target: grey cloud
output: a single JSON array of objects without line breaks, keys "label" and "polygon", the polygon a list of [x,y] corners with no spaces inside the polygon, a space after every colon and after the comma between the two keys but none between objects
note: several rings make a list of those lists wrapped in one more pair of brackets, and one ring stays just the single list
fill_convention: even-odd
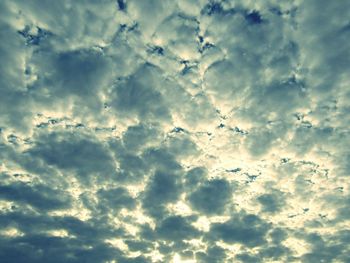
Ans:
[{"label": "grey cloud", "polygon": [[69,198],[64,191],[57,190],[50,188],[45,185],[33,185],[21,183],[18,182],[6,185],[0,185],[0,199],[6,200],[13,201],[17,204],[28,204],[40,210],[45,211],[55,210],[67,208],[71,205]]},{"label": "grey cloud", "polygon": [[248,136],[246,141],[248,150],[251,154],[256,156],[260,156],[266,153],[272,146],[272,144],[276,136],[272,130],[268,129],[255,129],[257,130],[252,130]]},{"label": "grey cloud", "polygon": [[153,34],[156,28],[166,17],[172,13],[173,2],[166,0],[167,1],[148,0],[140,2],[133,0],[129,0],[128,3],[128,10],[135,20],[137,20],[140,25],[140,30],[144,35],[149,36]]},{"label": "grey cloud", "polygon": [[162,22],[156,30],[154,36],[156,38],[161,38],[168,49],[173,53],[180,58],[185,60],[191,58],[191,59],[195,58],[199,56],[197,42],[197,33],[199,30],[199,23],[194,19],[183,16],[177,15],[173,15],[168,17],[164,20]]},{"label": "grey cloud", "polygon": [[177,136],[171,137],[167,139],[166,145],[167,147],[169,152],[171,152],[174,156],[178,157],[182,157],[193,156],[197,155],[199,152],[196,145],[189,137],[179,135]]},{"label": "grey cloud", "polygon": [[34,147],[30,149],[27,153],[40,158],[45,161],[49,165],[53,165],[61,169],[68,170],[77,171],[81,179],[88,181],[88,180],[92,175],[97,174],[106,178],[110,176],[114,173],[114,162],[106,147],[102,144],[92,138],[87,137],[82,134],[64,133],[53,133],[39,137],[38,141]]},{"label": "grey cloud", "polygon": [[153,143],[157,143],[162,137],[157,128],[158,127],[143,125],[145,124],[140,124],[140,125],[128,127],[127,131],[124,133],[123,138],[123,142],[126,149],[130,151],[136,151],[143,148],[147,147],[147,144]]},{"label": "grey cloud", "polygon": [[283,258],[284,258],[289,255],[291,251],[287,247],[283,246],[271,246],[271,247],[264,249],[259,253],[259,257],[262,258],[266,259],[266,258],[274,260],[280,260]]},{"label": "grey cloud", "polygon": [[[0,125],[3,127],[12,127],[19,131],[26,131],[30,129],[27,124],[28,120],[32,115],[30,108],[31,104],[26,93],[25,74],[24,70],[20,62],[25,58],[25,51],[23,50],[24,42],[11,26],[11,25],[1,19],[0,24],[0,35],[1,39],[6,39],[6,41],[2,41],[0,45],[0,54],[2,62],[8,66],[2,67],[0,71],[0,90],[1,94],[0,99],[0,109],[1,113]],[[12,15],[7,4],[3,3],[1,8],[4,18]],[[7,51],[12,50],[12,53]]]},{"label": "grey cloud", "polygon": [[270,84],[264,87],[258,88],[260,92],[255,91],[257,90],[252,91],[253,101],[254,99],[255,110],[259,110],[259,106],[265,107],[261,110],[267,113],[274,112],[278,114],[282,114],[291,111],[306,102],[305,98],[307,94],[303,93],[303,85],[292,79],[290,80],[280,80],[280,82]]},{"label": "grey cloud", "polygon": [[181,185],[178,180],[178,176],[170,172],[164,171],[156,171],[154,175],[149,179],[151,180],[144,194],[143,201],[143,207],[148,210],[151,215],[157,217],[162,217],[164,212],[163,211],[164,208],[162,206],[167,203],[174,202],[177,200],[181,192]]},{"label": "grey cloud", "polygon": [[279,228],[276,228],[272,230],[269,234],[269,236],[272,238],[272,242],[278,244],[280,243],[288,237],[288,234],[283,229]]},{"label": "grey cloud", "polygon": [[121,187],[117,188],[109,189],[103,189],[99,190],[97,194],[98,196],[99,208],[100,206],[103,212],[104,210],[106,214],[110,210],[119,210],[125,207],[125,208],[132,209],[135,207],[136,203],[134,199],[130,196],[127,190]]},{"label": "grey cloud", "polygon": [[152,147],[147,149],[143,152],[142,156],[146,162],[151,165],[160,170],[165,171],[172,171],[176,172],[181,170],[181,165],[175,160],[175,156],[170,152],[166,149],[162,148],[154,148]]},{"label": "grey cloud", "polygon": [[98,119],[103,107],[102,97],[107,87],[112,83],[113,69],[110,59],[106,57],[103,53],[97,50],[89,49],[61,52],[55,52],[44,50],[37,51],[27,63],[33,68],[32,74],[38,78],[31,85],[30,92],[31,96],[36,102],[35,108],[39,109],[46,108],[48,101],[56,110],[62,107],[70,107],[76,116],[84,116],[87,112]]},{"label": "grey cloud", "polygon": [[166,240],[173,241],[177,241],[187,239],[191,239],[197,237],[199,233],[194,227],[190,225],[189,219],[179,216],[172,216],[166,218],[161,222],[160,223],[158,227],[156,228],[157,236]]},{"label": "grey cloud", "polygon": [[124,154],[116,158],[119,162],[119,166],[120,170],[118,175],[118,179],[122,180],[131,181],[142,179],[147,175],[149,174],[150,168],[147,162],[139,156],[130,154]]},{"label": "grey cloud", "polygon": [[308,262],[312,262],[316,261],[321,262],[325,262],[335,260],[339,260],[345,262],[349,259],[348,253],[349,249],[346,240],[343,238],[349,233],[346,231],[340,231],[331,236],[325,235],[325,237],[315,233],[306,234],[305,239],[311,246],[311,251],[306,253],[302,255],[301,260]]},{"label": "grey cloud", "polygon": [[[15,227],[25,234],[23,237],[30,236],[49,236],[49,232],[52,230],[59,230],[63,229],[69,233],[69,235],[75,236],[80,244],[90,245],[99,243],[105,238],[110,238],[121,233],[117,229],[109,230],[107,225],[101,225],[98,221],[94,222],[93,220],[89,221],[83,221],[71,216],[64,217],[54,216],[49,216],[45,214],[34,214],[30,211],[14,211],[5,213],[1,213],[0,220],[3,227]],[[15,239],[18,237],[8,237],[11,239]],[[67,239],[72,237],[62,237]]]},{"label": "grey cloud", "polygon": [[[45,29],[49,29],[57,36],[51,40],[53,47],[67,50],[77,47],[83,47],[98,45],[101,40],[108,42],[115,32],[115,29],[111,28],[113,15],[118,11],[115,1],[106,0],[100,3],[82,0],[70,5],[64,2],[59,2],[52,4],[48,1],[43,1],[40,4],[34,1],[23,1],[19,0],[13,2],[14,10],[26,10],[20,14],[28,23],[37,25]],[[89,37],[85,34],[89,31]]]},{"label": "grey cloud", "polygon": [[125,242],[128,246],[128,248],[132,251],[139,251],[144,253],[148,251],[152,248],[152,244],[151,242],[134,240],[125,240]]},{"label": "grey cloud", "polygon": [[[321,6],[313,0],[300,6],[300,16],[297,16],[300,27],[299,36],[302,41],[307,41],[303,46],[303,50],[306,61],[310,68],[308,79],[313,89],[319,96],[323,94],[329,94],[337,89],[337,85],[343,81],[339,80],[346,74],[346,67],[349,63],[348,48],[348,44],[344,39],[349,31],[345,30],[347,22],[342,19],[350,7],[348,3],[344,3],[344,5],[337,5],[334,3],[323,1]],[[332,48],[335,52],[326,52]],[[326,23],[325,16],[327,16],[329,22]]]},{"label": "grey cloud", "polygon": [[256,262],[260,260],[261,259],[257,256],[246,253],[242,254],[238,254],[235,258],[241,261],[241,262],[245,262],[250,263]]},{"label": "grey cloud", "polygon": [[134,258],[128,258],[126,257],[119,259],[119,262],[124,263],[147,263],[148,261],[148,259],[143,256],[138,256]]},{"label": "grey cloud", "polygon": [[121,255],[122,253],[113,247],[107,246],[102,243],[93,244],[93,248],[89,248],[90,244],[85,244],[76,239],[70,239],[37,235],[32,235],[30,236],[17,238],[10,241],[8,240],[2,240],[1,250],[0,255],[4,263],[5,262],[47,262],[48,258],[52,262],[100,262],[110,260],[117,258],[123,258]]},{"label": "grey cloud", "polygon": [[240,243],[248,247],[255,247],[260,246],[266,243],[265,235],[270,228],[269,224],[265,222],[257,216],[249,214],[245,215],[238,215],[223,223],[215,223],[211,225],[210,231],[208,234],[208,238],[211,240],[222,240],[228,243]]},{"label": "grey cloud", "polygon": [[91,50],[83,50],[79,51],[67,52],[57,54],[53,59],[53,72],[54,76],[50,76],[50,81],[56,82],[58,87],[57,88],[59,93],[63,93],[76,94],[80,96],[90,96],[96,94],[96,89],[103,88],[102,83],[110,72],[108,68],[109,67],[109,63],[108,59],[104,57],[102,53]]},{"label": "grey cloud", "polygon": [[188,199],[193,207],[197,210],[206,214],[218,214],[223,213],[226,205],[229,202],[232,195],[232,190],[230,184],[226,180],[220,179],[214,179],[207,182],[197,188],[194,192],[189,195]]},{"label": "grey cloud", "polygon": [[[42,1],[0,0],[0,150],[0,262],[154,262],[153,255],[162,254],[161,262],[172,262],[176,253],[184,260],[195,260],[199,262],[265,262],[273,261],[294,262],[349,262],[349,231],[345,228],[349,217],[349,113],[349,23],[346,19],[350,6],[346,1],[266,1],[257,3],[250,1],[165,0]],[[208,220],[209,232],[201,231],[200,222]],[[234,255],[224,245],[239,244]],[[299,254],[298,243],[306,244],[305,250]],[[62,230],[66,235],[56,236]]]},{"label": "grey cloud", "polygon": [[208,68],[206,72],[204,81],[206,90],[217,102],[222,101],[226,102],[232,109],[236,102],[237,98],[244,96],[245,90],[245,84],[240,82],[240,78],[236,78],[241,74],[240,67],[229,61],[225,60],[223,61],[219,61],[214,63]]},{"label": "grey cloud", "polygon": [[[123,133],[122,139],[111,139],[108,144],[110,149],[118,163],[118,180],[125,181],[137,181],[144,178],[149,175],[150,170],[154,164],[160,164],[160,160],[157,159],[164,157],[160,154],[157,154],[158,150],[152,148],[152,146],[158,145],[161,134],[159,133],[157,128],[143,124],[131,126]],[[173,159],[169,156],[170,161]]]},{"label": "grey cloud", "polygon": [[196,255],[196,259],[200,262],[211,262],[215,263],[217,262],[221,262],[226,259],[226,254],[224,249],[220,247],[216,246],[211,246],[213,247],[209,247],[205,253],[203,252],[197,252]]},{"label": "grey cloud", "polygon": [[153,119],[160,120],[169,119],[170,117],[168,110],[163,101],[162,95],[158,90],[161,84],[161,72],[152,66],[145,64],[138,69],[131,77],[124,81],[116,84],[112,97],[111,106],[125,115],[135,114],[142,119]]},{"label": "grey cloud", "polygon": [[274,191],[274,192],[261,195],[257,198],[257,200],[262,206],[262,212],[270,213],[274,213],[278,212],[282,209],[283,209],[286,203],[285,200],[284,193],[280,191]]},{"label": "grey cloud", "polygon": [[206,178],[208,171],[203,167],[195,167],[188,171],[185,176],[185,186],[189,187],[191,189],[196,186],[202,181]]}]

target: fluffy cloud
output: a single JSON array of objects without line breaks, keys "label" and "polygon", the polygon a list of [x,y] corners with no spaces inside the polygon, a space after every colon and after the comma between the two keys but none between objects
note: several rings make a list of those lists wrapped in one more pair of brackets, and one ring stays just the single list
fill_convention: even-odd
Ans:
[{"label": "fluffy cloud", "polygon": [[0,2],[0,146],[0,262],[189,262],[349,262],[349,159],[349,64],[349,22],[345,19],[350,10],[350,4],[345,1],[248,1],[166,0],[40,1],[6,0]]}]

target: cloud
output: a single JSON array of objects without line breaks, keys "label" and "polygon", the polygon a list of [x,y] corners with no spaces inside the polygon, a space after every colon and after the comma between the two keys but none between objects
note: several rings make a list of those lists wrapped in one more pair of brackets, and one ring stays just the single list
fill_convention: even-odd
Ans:
[{"label": "cloud", "polygon": [[106,190],[102,189],[98,191],[99,208],[100,206],[102,210],[107,212],[113,210],[119,210],[123,208],[123,207],[130,208],[134,208],[135,206],[135,201],[129,194],[127,190],[121,187],[117,188],[111,189]]},{"label": "cloud", "polygon": [[94,139],[87,136],[71,133],[51,133],[40,138],[34,147],[28,150],[27,154],[40,158],[48,164],[64,170],[76,172],[82,181],[88,182],[91,177],[96,174],[107,177],[112,175],[114,172],[114,162],[106,147],[98,142],[94,141]]},{"label": "cloud", "polygon": [[219,214],[224,212],[225,207],[227,203],[229,203],[232,196],[232,192],[231,188],[229,184],[226,180],[219,179],[215,179],[207,182],[199,186],[199,188],[189,195],[188,199],[194,209],[198,210],[206,214]]},{"label": "cloud", "polygon": [[153,119],[166,119],[170,117],[161,95],[157,90],[161,81],[159,78],[160,74],[158,70],[153,66],[146,64],[139,68],[135,74],[123,83],[123,82],[116,86],[112,96],[113,98],[110,104],[114,108],[125,115],[129,115],[133,113],[140,118]]},{"label": "cloud", "polygon": [[156,229],[157,235],[159,237],[169,241],[178,241],[186,239],[192,239],[196,237],[198,237],[199,233],[193,226],[191,226],[187,219],[180,216],[172,216],[165,218]]},{"label": "cloud", "polygon": [[174,262],[178,261],[199,262],[295,262],[348,262],[349,176],[349,54],[349,23],[346,19],[350,6],[347,2],[317,1],[248,1],[166,0],[40,1],[0,1],[0,165],[0,262]]},{"label": "cloud", "polygon": [[142,125],[133,126],[129,126],[126,132],[124,133],[123,138],[124,147],[129,151],[136,151],[148,146],[148,147],[153,145],[151,144],[153,144],[157,145],[159,140],[161,139],[161,135],[157,128],[157,127],[152,126],[148,126],[141,124]]},{"label": "cloud", "polygon": [[257,200],[262,206],[262,211],[264,212],[271,213],[275,213],[279,211],[283,208],[285,204],[285,200],[284,193],[283,193],[279,191],[277,191],[267,194],[260,195],[257,199]]},{"label": "cloud", "polygon": [[209,247],[205,253],[203,252],[198,252],[196,256],[196,259],[200,260],[200,262],[221,262],[226,259],[226,254],[224,249],[220,247],[216,246],[211,246],[213,247]]},{"label": "cloud", "polygon": [[214,240],[218,239],[228,243],[240,243],[248,247],[255,247],[263,245],[266,241],[265,236],[270,227],[269,225],[257,216],[250,214],[245,215],[240,215],[236,216],[225,222],[212,224],[208,237],[209,239]]},{"label": "cloud", "polygon": [[21,183],[13,183],[9,185],[0,185],[0,199],[5,200],[12,201],[17,204],[21,204],[23,205],[28,204],[35,208],[43,211],[47,211],[61,209],[70,207],[70,201],[65,192],[53,189],[45,185],[33,185]]}]

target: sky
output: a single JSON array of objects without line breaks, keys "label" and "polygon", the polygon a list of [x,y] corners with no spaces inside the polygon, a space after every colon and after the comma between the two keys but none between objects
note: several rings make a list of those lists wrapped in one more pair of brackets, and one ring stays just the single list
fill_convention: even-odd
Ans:
[{"label": "sky", "polygon": [[136,263],[161,262],[181,263],[268,262],[350,262],[350,74],[350,1],[306,0],[176,0],[1,0],[0,7],[0,262],[95,262]]}]

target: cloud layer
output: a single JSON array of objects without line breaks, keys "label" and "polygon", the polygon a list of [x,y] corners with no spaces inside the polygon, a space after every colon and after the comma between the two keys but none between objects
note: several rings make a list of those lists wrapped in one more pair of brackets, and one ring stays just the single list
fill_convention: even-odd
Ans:
[{"label": "cloud layer", "polygon": [[350,23],[347,19],[350,9],[350,1],[295,0],[254,2],[250,1],[165,0],[41,1],[0,1],[0,148],[0,262],[7,262],[256,262],[349,262],[350,212],[349,178],[350,160],[350,94],[348,73],[350,68]]}]

